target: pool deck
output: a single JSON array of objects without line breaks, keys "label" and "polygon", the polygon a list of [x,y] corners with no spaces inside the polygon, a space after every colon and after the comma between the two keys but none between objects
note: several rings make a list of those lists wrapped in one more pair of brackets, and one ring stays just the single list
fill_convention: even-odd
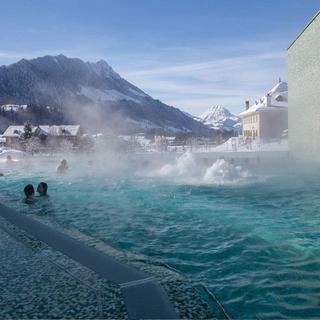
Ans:
[{"label": "pool deck", "polygon": [[[165,281],[159,282],[159,277],[143,270],[149,271],[147,266],[138,261],[127,264],[119,253],[109,254],[104,245],[93,239],[89,239],[87,243],[78,237],[61,231],[49,224],[41,221],[34,217],[19,213],[0,204],[0,287],[5,288],[0,295],[0,318],[99,318],[144,319],[211,318],[215,317],[208,307],[190,287],[183,284],[184,280],[179,277],[170,282],[179,283],[172,291],[172,286]],[[172,278],[167,272],[161,271],[163,278]]]}]

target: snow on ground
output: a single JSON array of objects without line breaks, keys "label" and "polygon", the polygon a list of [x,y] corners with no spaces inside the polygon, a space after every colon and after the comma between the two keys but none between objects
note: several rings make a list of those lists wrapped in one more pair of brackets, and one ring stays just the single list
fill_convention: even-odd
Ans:
[{"label": "snow on ground", "polygon": [[25,154],[25,152],[18,150],[5,147],[0,147],[0,158],[3,154],[4,155],[14,154],[21,155]]},{"label": "snow on ground", "polygon": [[[160,151],[164,150],[152,140],[147,138],[142,135],[138,135],[134,136],[118,136],[122,139],[140,145],[141,149],[137,150],[138,153],[144,152],[151,153],[175,153],[180,154],[189,151],[193,153],[231,153],[236,153],[273,152],[288,152],[288,144],[286,139],[270,142],[264,142],[259,139],[256,139],[250,142],[242,137],[232,137],[224,143],[218,146],[202,145],[193,144],[192,146],[188,145],[181,145],[167,146],[167,151]],[[26,154],[22,151],[21,151],[5,147],[0,147],[0,158],[4,158],[10,154],[18,158]],[[103,135],[98,133],[97,137]]]},{"label": "snow on ground", "polygon": [[[191,151],[195,153],[200,152],[216,153],[227,152],[253,152],[284,152],[288,151],[288,144],[286,139],[276,141],[268,142],[264,142],[257,138],[254,140],[247,140],[243,137],[233,137],[228,140],[224,143],[218,146],[202,145],[193,144],[192,147],[189,145],[181,145],[167,146],[167,152],[174,153],[183,153],[187,151]],[[161,152],[159,146],[156,145],[156,143],[142,136],[137,136],[133,139],[142,146],[143,151],[148,152]]]},{"label": "snow on ground", "polygon": [[268,142],[263,142],[261,139],[257,138],[254,140],[247,140],[243,137],[232,137],[224,143],[218,146],[207,149],[210,152],[247,152],[270,151],[288,151],[288,143],[286,139],[276,141]]}]

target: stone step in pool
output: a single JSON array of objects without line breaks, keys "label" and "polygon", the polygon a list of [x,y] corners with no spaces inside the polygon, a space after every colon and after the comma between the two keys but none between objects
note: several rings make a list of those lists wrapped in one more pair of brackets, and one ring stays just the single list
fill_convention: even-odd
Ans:
[{"label": "stone step in pool", "polygon": [[114,249],[102,241],[84,234],[76,230],[69,229],[57,224],[48,217],[38,216],[26,216],[0,204],[0,232],[1,254],[0,261],[1,275],[0,279],[3,290],[0,299],[0,318],[84,318],[150,319],[203,318],[224,318],[225,316],[204,293],[199,290],[182,275],[163,266],[159,263],[154,263],[143,257]]}]

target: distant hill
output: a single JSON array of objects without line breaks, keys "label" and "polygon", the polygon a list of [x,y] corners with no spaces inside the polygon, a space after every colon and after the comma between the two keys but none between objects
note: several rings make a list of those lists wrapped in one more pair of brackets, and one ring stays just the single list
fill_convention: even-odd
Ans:
[{"label": "distant hill", "polygon": [[85,62],[77,58],[69,58],[63,55],[56,56],[46,56],[30,60],[23,59],[11,65],[0,67],[0,104],[27,104],[31,107],[16,114],[1,112],[0,124],[22,122],[29,118],[36,124],[44,124],[43,121],[52,122],[62,122],[79,123],[92,131],[98,131],[111,130],[118,133],[150,132],[169,133],[187,133],[195,135],[206,135],[211,132],[204,124],[195,120],[176,108],[167,105],[153,98],[123,78],[117,73],[103,60],[94,63],[90,62]]},{"label": "distant hill", "polygon": [[240,118],[233,114],[226,108],[219,105],[211,107],[204,113],[200,116],[194,118],[214,130],[224,133],[239,132],[241,129],[241,122]]}]

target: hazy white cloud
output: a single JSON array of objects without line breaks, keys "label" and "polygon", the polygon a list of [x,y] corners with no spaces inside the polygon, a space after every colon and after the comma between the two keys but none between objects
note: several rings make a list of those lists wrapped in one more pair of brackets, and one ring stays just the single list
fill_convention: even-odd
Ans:
[{"label": "hazy white cloud", "polygon": [[235,57],[223,59],[217,59],[209,61],[198,63],[193,63],[177,65],[165,67],[146,70],[136,71],[127,74],[127,76],[141,76],[171,74],[189,74],[192,72],[206,71],[210,70],[223,71],[231,71],[232,69],[240,67],[241,68],[245,65],[254,63],[282,58],[284,57],[284,52],[271,52],[269,53],[264,53],[256,55]]},{"label": "hazy white cloud", "polygon": [[260,52],[253,54],[240,54],[225,58],[217,58],[198,62],[169,64],[159,67],[147,68],[124,72],[121,74],[127,79],[135,84],[144,90],[149,94],[160,99],[168,104],[173,105],[193,114],[199,114],[205,111],[209,107],[216,104],[220,104],[230,108],[233,112],[238,113],[242,110],[245,99],[253,100],[258,98],[271,88],[277,81],[279,77],[286,77],[286,51],[281,51]]},{"label": "hazy white cloud", "polygon": [[61,53],[71,57],[78,57],[85,60],[94,61],[104,59],[123,77],[139,87],[155,98],[193,114],[197,115],[202,113],[209,107],[216,104],[220,104],[231,109],[234,113],[239,113],[243,109],[244,101],[248,99],[252,101],[260,97],[276,83],[279,77],[286,79],[286,53],[285,46],[280,42],[265,43],[261,41],[252,43],[248,42],[239,42],[224,44],[217,44],[205,47],[198,47],[176,46],[160,48],[151,47],[145,52],[128,51],[129,53],[111,51],[107,53],[99,50],[90,50],[86,47],[69,48],[58,50],[52,50],[28,52],[0,51],[0,64],[8,64],[24,58],[33,58],[48,54],[55,55]]},{"label": "hazy white cloud", "polygon": [[[0,62],[9,60],[15,61],[24,57],[24,55],[19,52],[14,52],[0,51]],[[3,62],[4,65],[5,62]]]}]

